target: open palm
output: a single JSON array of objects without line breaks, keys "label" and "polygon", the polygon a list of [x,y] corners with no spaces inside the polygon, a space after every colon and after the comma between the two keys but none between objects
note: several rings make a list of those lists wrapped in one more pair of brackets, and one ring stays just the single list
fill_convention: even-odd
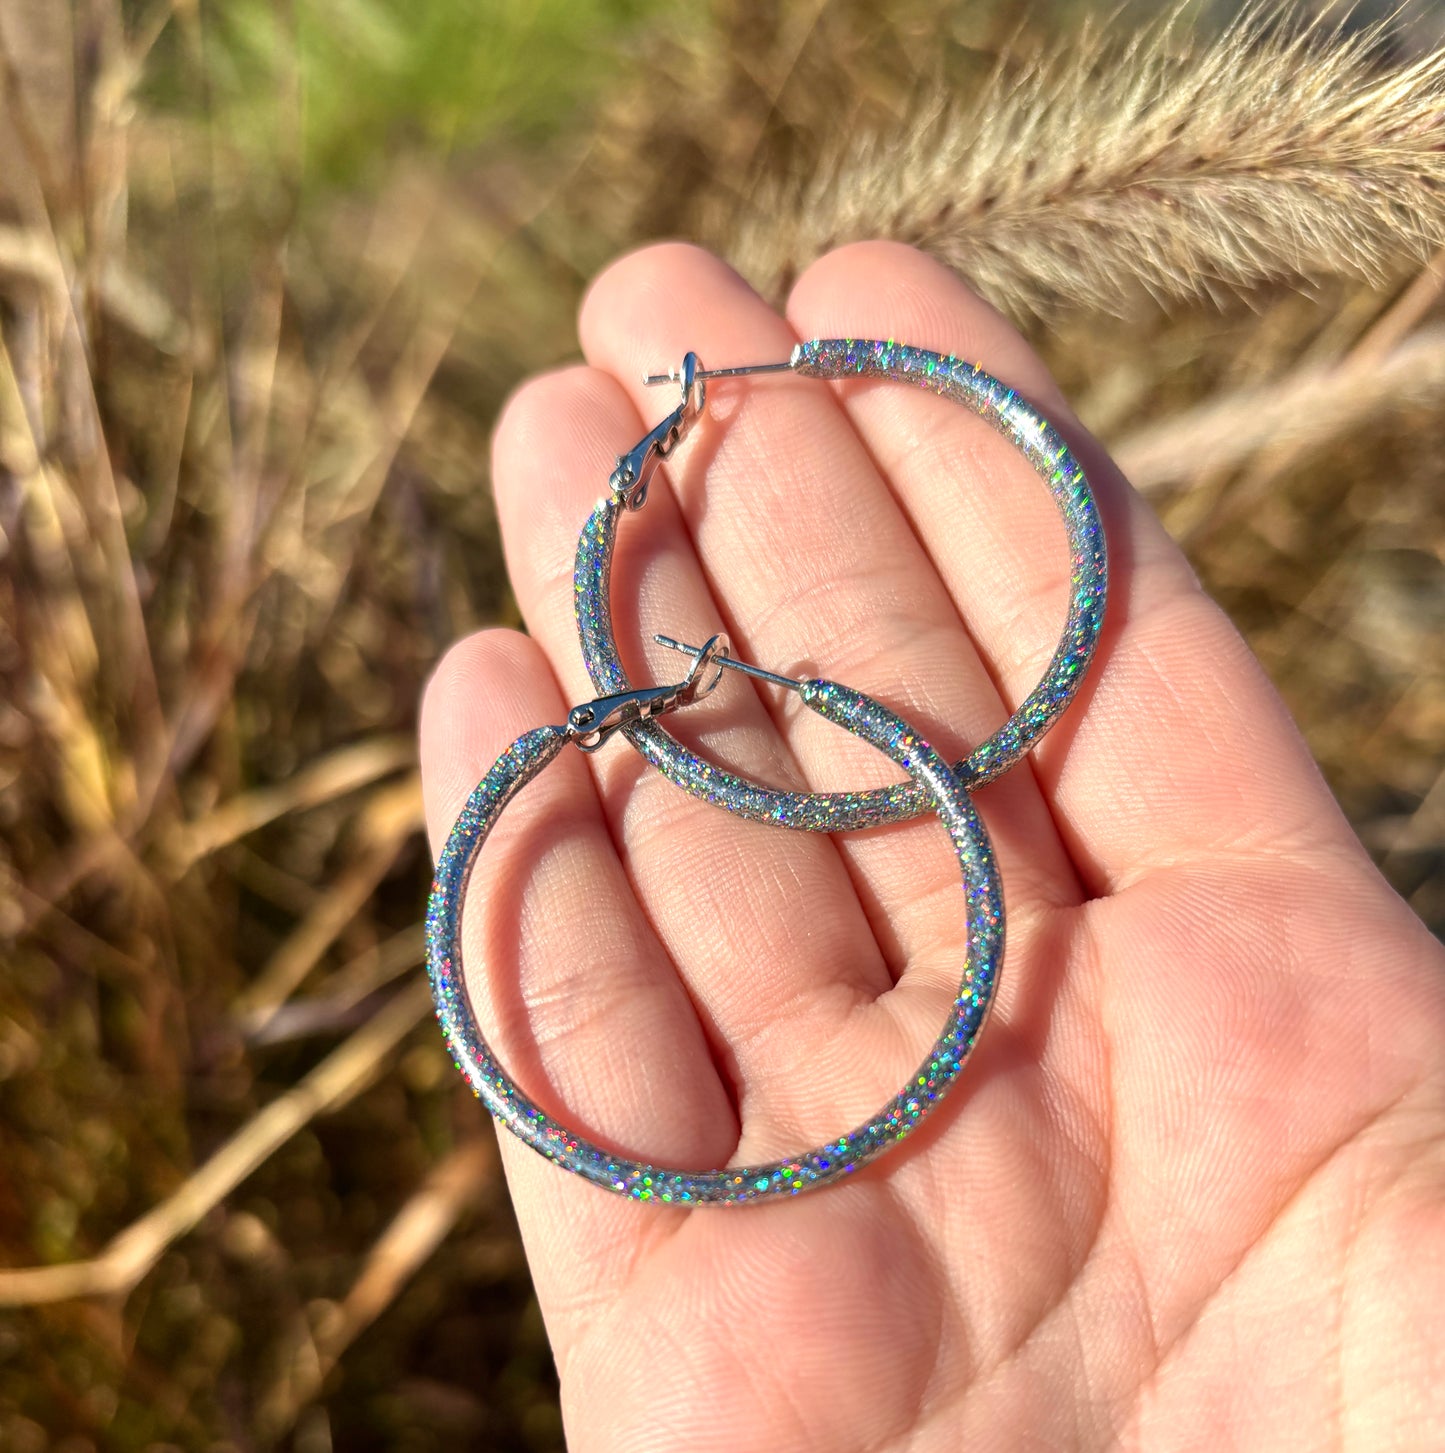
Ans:
[{"label": "open palm", "polygon": [[[580,320],[586,365],[531,382],[511,402],[496,437],[494,478],[512,578],[532,635],[480,634],[450,652],[429,689],[421,733],[431,833],[439,845],[472,786],[511,739],[593,695],[578,653],[570,577],[576,538],[616,455],[666,410],[637,380],[694,348],[710,366],[784,358],[798,337],[888,337],[976,360],[1042,407],[1074,444],[1098,492],[1111,546],[1112,600],[1090,683],[1032,759],[977,795],[1002,868],[1009,931],[998,1005],[958,1089],[917,1136],[843,1185],[780,1204],[722,1210],[636,1205],[563,1174],[506,1136],[506,1167],[558,1365],[574,1449],[798,1449],[1423,1446],[1445,1433],[1445,980],[1439,948],[1377,875],[1342,820],[1272,688],[1148,511],[1079,428],[1039,361],[1011,328],[949,273],[908,248],[870,243],[836,251],[802,276],[782,319],[712,256],[662,245],[621,260],[594,285]],[[702,1169],[798,1152],[855,1125],[898,1090],[945,1020],[962,964],[964,908],[954,858],[935,818],[836,839],[746,823],[682,794],[617,740],[589,760],[570,750],[508,809],[477,865],[466,924],[468,985],[489,1040],[525,1091],[564,1122],[640,1159]],[[638,682],[678,679],[679,658],[643,645],[656,630],[696,640],[726,628],[740,654],[776,671],[825,675],[879,696],[954,760],[996,728],[1044,670],[1063,620],[1067,560],[1062,527],[1028,463],[966,410],[909,388],[782,379],[722,391],[642,513],[623,522],[613,587],[619,638]],[[669,726],[712,757],[780,788],[844,789],[893,781],[892,764],[781,695],[732,679]]]}]

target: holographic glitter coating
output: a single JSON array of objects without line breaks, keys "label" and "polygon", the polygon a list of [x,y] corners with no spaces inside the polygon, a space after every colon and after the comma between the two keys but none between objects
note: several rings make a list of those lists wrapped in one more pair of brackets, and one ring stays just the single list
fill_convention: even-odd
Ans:
[{"label": "holographic glitter coating", "polygon": [[[506,750],[468,799],[440,855],[426,921],[428,965],[439,1020],[457,1066],[496,1119],[544,1157],[610,1191],[638,1200],[690,1205],[741,1205],[792,1196],[842,1179],[906,1138],[929,1114],[957,1080],[972,1050],[992,1003],[1004,946],[1004,913],[1001,886],[989,838],[958,776],[905,722],[871,698],[832,682],[818,680],[802,683],[801,696],[818,713],[875,745],[903,767],[946,826],[963,873],[967,949],[959,989],[941,1033],[906,1086],[862,1125],[794,1158],[700,1172],[660,1167],[619,1156],[588,1142],[547,1115],[521,1092],[495,1058],[479,1029],[462,976],[461,916],[468,880],[480,849],[508,800],[556,756],[569,737],[563,727],[546,727],[525,734]],[[838,795],[840,817],[854,811],[847,795]]]},{"label": "holographic glitter coating", "polygon": [[[1081,467],[1057,431],[1022,397],[979,367],[956,358],[888,341],[835,339],[806,341],[794,350],[792,368],[797,374],[823,379],[870,377],[912,384],[969,407],[1018,448],[1047,485],[1065,525],[1071,564],[1070,598],[1063,635],[1042,679],[1007,722],[955,768],[971,791],[996,778],[1028,752],[1062,714],[1082,682],[1095,650],[1105,610],[1108,571],[1104,533],[1093,494]],[[912,818],[931,809],[928,793],[914,781],[858,793],[797,794],[771,789],[696,756],[655,720],[626,726],[624,734],[645,759],[689,793],[743,816],[819,832],[851,830]],[[575,607],[584,661],[598,693],[622,692],[631,688],[617,649],[610,608],[610,573],[622,503],[611,497],[600,502],[585,524],[578,546],[574,575]]]}]

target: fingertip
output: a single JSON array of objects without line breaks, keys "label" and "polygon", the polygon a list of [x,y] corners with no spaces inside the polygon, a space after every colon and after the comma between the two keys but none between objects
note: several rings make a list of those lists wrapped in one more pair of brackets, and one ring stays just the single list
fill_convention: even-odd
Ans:
[{"label": "fingertip", "polygon": [[[501,482],[508,470],[562,452],[583,452],[596,442],[591,438],[596,418],[610,409],[627,408],[626,399],[610,376],[580,362],[530,377],[507,397],[500,411],[492,436],[493,479]],[[587,436],[578,440],[578,431]]]},{"label": "fingertip", "polygon": [[690,346],[689,338],[713,333],[717,316],[762,308],[774,320],[776,315],[737,271],[705,248],[690,243],[672,241],[649,244],[619,258],[600,273],[586,293],[579,314],[579,337],[587,360],[609,370],[630,386],[647,370],[664,370],[680,358],[644,358],[636,352],[637,341],[659,333],[677,335],[684,349]]},{"label": "fingertip", "polygon": [[890,338],[984,364],[988,371],[1055,413],[1068,405],[1042,359],[1007,318],[943,263],[909,244],[877,239],[843,245],[819,258],[801,274],[790,293],[785,314],[802,337],[835,336]]},{"label": "fingertip", "polygon": [[507,401],[498,420],[492,440],[492,483],[509,575],[520,607],[534,630],[542,624],[534,616],[537,601],[562,588],[571,575],[578,530],[598,500],[607,493],[607,480],[617,454],[637,437],[636,412],[618,381],[606,372],[584,365],[575,365],[538,376],[517,389]]},{"label": "fingertip", "polygon": [[505,747],[529,728],[563,720],[566,708],[543,652],[534,640],[515,630],[490,627],[453,644],[439,661],[424,689],[420,715],[419,742],[424,799],[429,838],[435,853],[470,793]]}]

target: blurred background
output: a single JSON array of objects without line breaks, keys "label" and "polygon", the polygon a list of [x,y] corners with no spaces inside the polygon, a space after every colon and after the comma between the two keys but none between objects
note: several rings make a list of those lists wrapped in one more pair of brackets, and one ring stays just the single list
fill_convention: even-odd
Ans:
[{"label": "blurred background", "polygon": [[895,0],[0,0],[0,1266],[0,1448],[7,1450],[560,1448],[552,1366],[484,1118],[446,1059],[420,968],[428,864],[414,760],[415,703],[445,644],[483,623],[515,623],[486,480],[489,432],[501,401],[526,375],[575,356],[574,311],[585,282],[617,251],[663,234],[716,246],[773,297],[821,249],[856,236],[900,236],[949,259],[1027,331],[1266,662],[1351,819],[1391,880],[1438,933],[1445,924],[1445,323],[1445,66],[1438,6],[1362,6],[1300,43],[1301,5],[1265,12],[1241,32],[1238,5],[1198,3],[1161,28],[1156,5]]}]

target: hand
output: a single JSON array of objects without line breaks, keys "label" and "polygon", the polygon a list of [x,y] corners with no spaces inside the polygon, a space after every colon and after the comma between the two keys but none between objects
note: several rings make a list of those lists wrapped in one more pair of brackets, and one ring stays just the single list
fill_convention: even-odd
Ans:
[{"label": "hand", "polygon": [[[1102,503],[1114,570],[1106,629],[1089,683],[1033,757],[977,796],[1004,876],[1008,942],[997,1008],[955,1093],[918,1135],[846,1184],[779,1205],[690,1211],[623,1201],[562,1173],[504,1135],[505,1165],[558,1364],[570,1443],[576,1450],[1198,1447],[1423,1447],[1445,1431],[1445,976],[1440,948],[1379,877],[1342,818],[1262,671],[1151,514],[1082,430],[1026,343],[950,273],[906,247],[869,243],[835,251],[802,276],[781,319],[714,257],[680,245],[654,246],[615,264],[592,287],[579,324],[587,363],[528,383],[496,431],[494,481],[511,576],[532,636],[492,630],[460,643],[437,670],[424,707],[422,744],[432,842],[439,847],[467,793],[511,739],[594,695],[579,661],[570,577],[576,538],[612,464],[665,410],[667,398],[637,381],[694,348],[710,366],[785,358],[797,337],[886,336],[976,360],[1037,403],[1074,442]],[[566,1124],[652,1162],[704,1168],[795,1153],[851,1127],[897,1091],[943,1023],[962,961],[963,911],[956,864],[935,818],[836,840],[743,822],[680,793],[618,739],[590,759],[570,751],[513,802],[478,862],[466,932],[468,981],[484,1030],[521,1086]],[[679,679],[680,659],[645,644],[656,630],[697,641],[726,628],[743,657],[790,674],[813,671],[881,696],[955,759],[993,730],[1043,671],[1063,622],[1067,557],[1054,508],[1027,464],[981,421],[951,403],[899,386],[770,379],[722,389],[641,514],[623,523],[613,588],[619,638],[639,683]],[[839,789],[893,781],[891,764],[781,694],[732,680],[667,726],[718,760],[779,787]]]}]

